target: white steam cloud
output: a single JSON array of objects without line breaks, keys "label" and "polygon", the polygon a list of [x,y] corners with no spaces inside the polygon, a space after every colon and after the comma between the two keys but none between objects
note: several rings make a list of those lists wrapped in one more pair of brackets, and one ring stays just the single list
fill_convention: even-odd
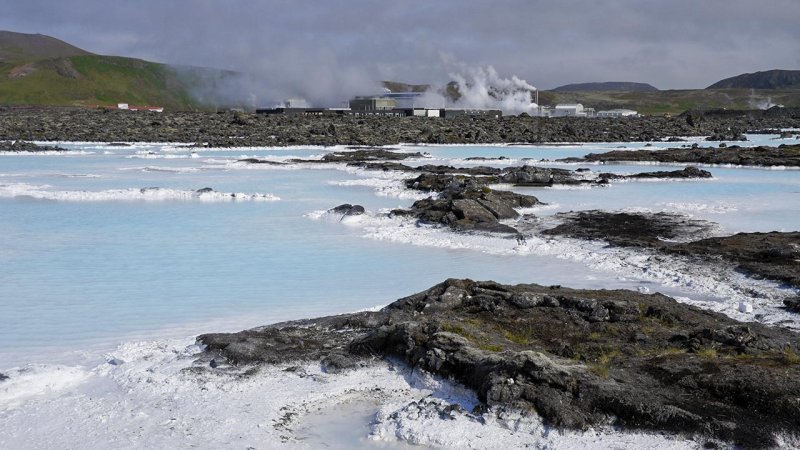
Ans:
[{"label": "white steam cloud", "polygon": [[536,91],[535,87],[514,75],[510,78],[504,78],[500,76],[493,66],[466,68],[462,71],[449,74],[457,87],[460,97],[451,102],[453,107],[473,109],[500,109],[505,114],[518,114],[524,112],[533,115],[538,114],[538,105],[532,101],[532,93]]}]

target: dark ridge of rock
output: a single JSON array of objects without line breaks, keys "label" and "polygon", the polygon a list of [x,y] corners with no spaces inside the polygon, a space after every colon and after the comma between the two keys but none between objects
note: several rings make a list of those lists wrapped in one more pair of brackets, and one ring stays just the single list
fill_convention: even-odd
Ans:
[{"label": "dark ridge of rock", "polygon": [[709,238],[668,247],[664,250],[674,254],[687,255],[697,255],[708,258],[720,257],[737,265],[738,269],[749,274],[785,283],[796,288],[800,288],[800,232],[771,232],[767,233],[740,233],[730,236]]},{"label": "dark ridge of rock", "polygon": [[680,179],[703,178],[713,178],[713,175],[709,172],[693,166],[689,166],[681,170],[669,171],[660,171],[646,172],[630,175],[622,175],[610,173],[603,173],[599,174],[599,178],[608,180],[613,179]]},{"label": "dark ridge of rock", "polygon": [[742,130],[732,129],[717,129],[710,136],[706,137],[705,141],[747,141],[747,138]]},{"label": "dark ridge of rock", "polygon": [[119,142],[180,142],[217,147],[238,147],[318,145],[322,146],[355,145],[367,148],[405,143],[483,144],[494,143],[535,143],[649,141],[665,139],[672,136],[708,136],[720,130],[778,129],[796,127],[800,116],[799,108],[775,108],[765,111],[735,111],[731,112],[693,111],[685,116],[671,118],[651,116],[629,118],[622,120],[599,118],[548,118],[524,117],[435,119],[331,116],[289,116],[233,113],[169,112],[153,114],[79,108],[33,107],[0,107],[0,140]]},{"label": "dark ridge of rock", "polygon": [[237,162],[244,162],[252,164],[259,164],[280,165],[300,163],[340,163],[345,162],[353,166],[369,166],[375,170],[411,170],[410,167],[391,161],[398,161],[408,159],[424,157],[421,153],[417,152],[413,153],[404,153],[383,149],[363,149],[359,147],[357,150],[342,152],[333,152],[325,154],[320,160],[290,159],[284,162],[279,162],[255,158],[248,158],[237,160]]},{"label": "dark ridge of rock", "polygon": [[412,153],[404,153],[382,149],[359,149],[346,152],[334,152],[325,154],[322,158],[321,162],[353,162],[374,161],[378,160],[387,161],[397,161],[415,158],[423,158],[422,154],[418,152]]},{"label": "dark ridge of rock", "polygon": [[366,170],[385,171],[391,171],[410,172],[416,170],[415,168],[401,163],[395,162],[351,162],[346,165],[353,167],[358,167]]},{"label": "dark ridge of rock", "polygon": [[10,378],[10,377],[4,374],[5,373],[0,373],[0,382],[4,381]]},{"label": "dark ridge of rock", "polygon": [[543,235],[558,235],[587,240],[603,240],[615,246],[630,247],[646,247],[655,248],[664,245],[664,239],[672,240],[676,239],[689,240],[705,234],[714,229],[714,224],[704,221],[691,219],[684,216],[664,212],[654,213],[643,213],[609,212],[597,210],[557,213],[555,217],[563,222],[553,228],[542,231]]},{"label": "dark ridge of rock", "polygon": [[787,309],[793,312],[800,313],[800,296],[796,296],[784,300],[784,304],[786,308]]},{"label": "dark ridge of rock", "polygon": [[240,159],[236,161],[238,162],[242,162],[251,164],[255,164],[278,165],[284,165],[287,163],[255,158],[243,158],[245,159]]},{"label": "dark ridge of rock", "polygon": [[[553,228],[541,232],[546,235],[559,235],[582,239],[603,240],[612,245],[624,247],[645,247],[669,254],[698,258],[707,262],[718,263],[720,258],[733,264],[741,271],[755,277],[764,278],[784,283],[800,289],[800,232],[741,233],[723,237],[699,238],[713,229],[713,224],[670,213],[656,213],[652,214],[638,213],[610,212],[593,210],[558,214],[554,217],[564,222]],[[687,241],[692,242],[669,242],[664,239]]]},{"label": "dark ridge of rock", "polygon": [[551,186],[555,184],[578,184],[585,183],[588,181],[577,177],[575,172],[564,169],[552,168],[541,168],[533,166],[525,166],[521,167],[513,167],[505,169],[498,178],[500,182],[513,184],[517,186]]},{"label": "dark ridge of rock", "polygon": [[784,145],[777,147],[750,147],[730,146],[722,148],[674,148],[663,150],[614,151],[598,154],[589,154],[582,158],[567,158],[558,161],[569,162],[616,162],[627,161],[642,162],[722,164],[726,164],[750,166],[800,166],[800,145]]},{"label": "dark ridge of rock", "polygon": [[15,141],[0,141],[0,151],[15,152],[28,152],[63,151],[67,151],[67,149],[57,146],[41,146],[31,142],[17,140]]},{"label": "dark ridge of rock", "polygon": [[580,429],[611,424],[628,430],[637,429],[715,439],[746,448],[767,448],[776,445],[775,435],[784,434],[796,439],[800,433],[800,363],[797,334],[788,330],[738,322],[723,315],[683,304],[660,294],[647,295],[624,290],[576,290],[554,286],[514,285],[450,279],[425,291],[398,300],[377,312],[367,312],[285,323],[231,334],[211,334],[198,337],[214,360],[224,358],[236,364],[290,364],[296,361],[320,361],[327,371],[352,370],[368,363],[371,357],[399,357],[414,367],[456,380],[475,390],[480,400],[488,406],[517,408],[540,414],[546,422],[559,428]]},{"label": "dark ridge of rock", "polygon": [[361,215],[365,213],[365,208],[360,205],[343,204],[330,209],[329,212],[340,214],[344,216],[352,216]]},{"label": "dark ridge of rock", "polygon": [[468,157],[464,159],[467,161],[483,161],[506,160],[510,158],[504,156],[500,156],[498,157]]}]

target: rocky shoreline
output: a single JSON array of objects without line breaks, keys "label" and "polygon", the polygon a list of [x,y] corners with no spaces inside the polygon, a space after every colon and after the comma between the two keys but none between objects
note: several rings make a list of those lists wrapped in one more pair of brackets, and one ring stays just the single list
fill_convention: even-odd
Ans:
[{"label": "rocky shoreline", "polygon": [[688,112],[678,117],[645,116],[627,119],[507,117],[496,119],[467,117],[452,119],[355,117],[345,116],[280,116],[231,112],[220,113],[198,112],[149,112],[47,107],[0,107],[0,140],[117,142],[122,141],[147,142],[177,142],[220,147],[318,145],[324,146],[345,145],[385,146],[403,143],[454,144],[525,143],[656,141],[681,136],[715,136],[721,139],[740,140],[742,132],[797,127],[800,122],[800,108],[775,108],[765,111]]},{"label": "rocky shoreline", "polygon": [[713,445],[715,440],[748,448],[774,447],[778,436],[797,438],[800,427],[800,360],[797,333],[752,323],[739,323],[723,315],[682,304],[660,294],[647,295],[623,290],[576,290],[557,286],[515,285],[451,279],[420,293],[398,300],[381,310],[283,323],[237,333],[205,334],[197,339],[206,346],[205,370],[225,370],[225,365],[291,364],[318,360],[325,370],[332,373],[368,366],[375,357],[397,357],[411,366],[458,381],[475,391],[486,408],[519,410],[541,415],[548,423],[559,428],[576,429],[609,426],[680,434]]},{"label": "rocky shoreline", "polygon": [[[452,379],[474,390],[483,406],[469,413],[454,406],[447,413],[479,415],[488,410],[510,410],[537,415],[556,428],[618,427],[624,430],[646,430],[691,437],[705,446],[733,445],[749,448],[773,448],[781,438],[800,439],[800,335],[786,329],[736,321],[724,315],[681,303],[661,294],[650,295],[624,290],[578,290],[559,286],[517,285],[450,279],[425,291],[403,298],[376,312],[366,312],[283,323],[235,333],[207,334],[197,338],[207,349],[200,363],[208,370],[226,370],[229,364],[240,366],[318,362],[326,372],[335,373],[369,366],[375,358],[398,358],[411,367]],[[398,155],[361,153],[356,159],[333,155],[328,162],[341,162],[371,170],[393,170],[409,174],[405,186],[431,195],[391,214],[463,232],[501,233],[524,240],[529,232],[587,240],[602,240],[613,246],[637,248],[695,259],[706,265],[729,264],[751,276],[767,278],[800,289],[800,233],[743,233],[725,237],[707,237],[716,225],[678,215],[590,211],[563,213],[554,216],[555,225],[543,226],[532,215],[521,218],[518,209],[542,205],[537,197],[491,188],[498,183],[526,186],[548,186],[556,184],[606,184],[617,175],[524,166],[499,169],[490,167],[406,166]],[[703,178],[711,174],[690,166],[682,171],[629,175],[625,178],[662,177]],[[360,205],[344,204],[330,210],[332,214],[359,215],[366,212]],[[790,297],[785,307],[800,309],[800,302]],[[536,230],[524,228],[530,222]]]},{"label": "rocky shoreline", "polygon": [[591,240],[603,240],[614,246],[647,248],[666,254],[690,257],[700,260],[707,264],[716,264],[721,261],[733,264],[737,270],[757,278],[764,278],[786,284],[794,288],[800,288],[800,232],[739,233],[731,236],[698,238],[713,228],[713,223],[689,219],[675,214],[661,213],[652,214],[596,211],[581,211],[556,215],[563,223],[551,229],[543,230],[542,234],[563,236]]},{"label": "rocky shoreline", "polygon": [[716,148],[674,148],[658,150],[613,151],[602,153],[591,153],[581,158],[565,158],[558,161],[571,163],[592,162],[647,162],[727,165],[756,166],[773,167],[777,166],[800,167],[800,144],[792,145],[783,144],[777,147],[749,147],[731,146]]},{"label": "rocky shoreline", "polygon": [[67,150],[58,146],[40,145],[30,142],[19,140],[14,141],[0,141],[0,152],[15,152],[19,153],[28,152],[49,152],[53,151],[58,152],[68,151]]}]

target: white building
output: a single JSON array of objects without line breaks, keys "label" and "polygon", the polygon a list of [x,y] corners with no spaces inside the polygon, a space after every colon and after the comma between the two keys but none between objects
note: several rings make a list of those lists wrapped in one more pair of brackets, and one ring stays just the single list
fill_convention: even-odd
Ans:
[{"label": "white building", "polygon": [[417,108],[412,109],[412,116],[419,117],[440,117],[440,109],[431,109]]},{"label": "white building", "polygon": [[564,117],[568,116],[581,117],[585,117],[586,113],[582,104],[557,104],[550,112],[550,117]]},{"label": "white building", "polygon": [[611,118],[630,117],[638,115],[637,111],[633,110],[625,109],[612,109],[614,110],[599,111],[597,114],[598,117],[607,117]]},{"label": "white building", "polygon": [[288,98],[282,103],[281,107],[290,108],[310,108],[309,103],[303,98]]}]

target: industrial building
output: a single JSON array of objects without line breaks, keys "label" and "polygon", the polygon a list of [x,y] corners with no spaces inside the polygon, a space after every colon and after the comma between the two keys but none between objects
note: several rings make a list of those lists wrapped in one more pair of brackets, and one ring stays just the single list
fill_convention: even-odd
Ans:
[{"label": "industrial building", "polygon": [[[265,108],[257,109],[256,113],[260,114],[281,115],[324,116],[338,115],[343,116],[380,117],[402,117],[451,118],[468,116],[473,117],[500,118],[503,114],[501,110],[463,109],[447,109],[405,108],[379,109],[311,108],[288,108],[280,107],[278,108]],[[373,106],[371,104],[361,103],[369,107]]]},{"label": "industrial building", "polygon": [[611,110],[598,111],[597,115],[599,117],[618,118],[625,117],[633,117],[638,116],[638,112],[634,110],[624,109],[615,109]]},{"label": "industrial building", "polygon": [[350,109],[354,111],[378,111],[391,110],[397,107],[395,99],[381,96],[372,96],[368,97],[356,97],[349,101]]},{"label": "industrial building", "polygon": [[582,104],[578,103],[576,104],[558,104],[553,108],[549,109],[548,114],[549,117],[595,117],[595,112],[594,108],[585,108]]}]

